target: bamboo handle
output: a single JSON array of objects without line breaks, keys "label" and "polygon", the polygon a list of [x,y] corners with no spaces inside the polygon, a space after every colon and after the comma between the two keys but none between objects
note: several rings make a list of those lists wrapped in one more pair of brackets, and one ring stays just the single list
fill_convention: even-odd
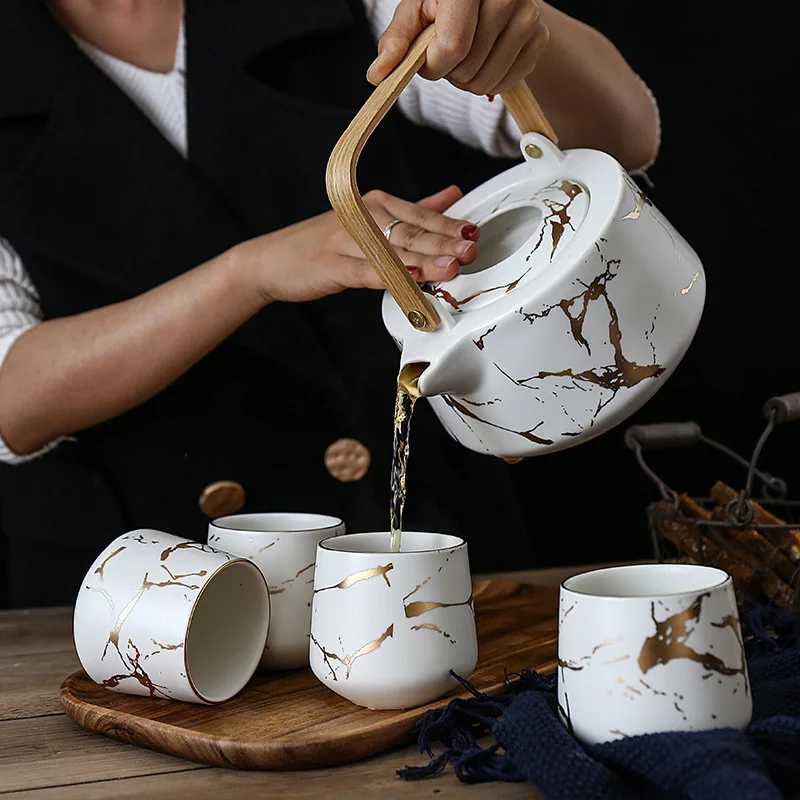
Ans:
[{"label": "bamboo handle", "polygon": [[[357,186],[356,171],[360,155],[367,140],[414,75],[425,63],[427,47],[435,35],[434,26],[429,26],[412,44],[404,59],[376,88],[345,131],[331,153],[326,172],[327,191],[332,206],[342,224],[381,278],[403,312],[415,328],[425,331],[434,331],[441,320],[437,310],[425,296],[366,208]],[[527,85],[521,82],[500,95],[523,133],[540,132],[557,144],[556,135]]]}]

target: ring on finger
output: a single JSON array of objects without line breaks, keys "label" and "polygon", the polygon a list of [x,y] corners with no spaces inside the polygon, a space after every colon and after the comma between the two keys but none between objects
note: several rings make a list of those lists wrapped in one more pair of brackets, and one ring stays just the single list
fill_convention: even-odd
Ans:
[{"label": "ring on finger", "polygon": [[383,230],[383,234],[388,243],[390,240],[391,232],[396,225],[402,221],[396,218],[390,221]]}]

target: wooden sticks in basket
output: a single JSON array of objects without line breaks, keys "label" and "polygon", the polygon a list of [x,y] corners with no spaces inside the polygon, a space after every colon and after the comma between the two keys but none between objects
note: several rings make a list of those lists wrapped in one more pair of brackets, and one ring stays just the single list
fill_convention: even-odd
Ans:
[{"label": "wooden sticks in basket", "polygon": [[771,604],[794,612],[798,612],[797,597],[798,575],[800,571],[800,530],[776,529],[761,526],[786,524],[753,500],[749,501],[753,511],[752,527],[730,524],[716,525],[707,523],[728,521],[728,505],[739,499],[739,492],[719,481],[711,490],[714,509],[705,508],[685,494],[680,495],[677,512],[672,505],[662,501],[655,504],[652,519],[656,530],[679,550],[688,561],[719,567],[731,573],[740,603],[748,599]]}]

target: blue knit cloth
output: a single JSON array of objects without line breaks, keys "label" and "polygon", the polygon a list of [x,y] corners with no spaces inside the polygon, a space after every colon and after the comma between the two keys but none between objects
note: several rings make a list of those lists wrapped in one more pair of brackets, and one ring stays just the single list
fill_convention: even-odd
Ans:
[{"label": "blue knit cloth", "polygon": [[[631,737],[587,748],[578,743],[559,721],[556,711],[556,676],[527,671],[509,681],[506,691],[498,697],[486,697],[457,676],[474,697],[452,700],[446,707],[429,711],[418,723],[418,745],[432,760],[427,766],[398,769],[399,776],[411,781],[441,771],[451,761],[458,779],[467,783],[491,781],[531,781],[548,800],[776,800],[800,798],[800,618],[774,609],[753,606],[742,617],[753,702],[753,720],[745,732],[729,729],[684,733],[666,733]],[[489,731],[495,742],[483,749],[476,740]],[[436,739],[445,749],[435,758],[430,744]]]}]

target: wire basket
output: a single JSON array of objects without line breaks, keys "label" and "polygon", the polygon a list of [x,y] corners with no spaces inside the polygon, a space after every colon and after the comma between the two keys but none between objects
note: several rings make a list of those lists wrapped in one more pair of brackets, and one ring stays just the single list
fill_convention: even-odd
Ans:
[{"label": "wire basket", "polygon": [[[633,452],[640,467],[658,488],[662,499],[648,505],[647,512],[654,559],[658,561],[679,561],[720,567],[731,575],[740,605],[744,606],[753,601],[777,606],[798,614],[800,606],[800,501],[788,499],[788,487],[785,481],[758,468],[758,461],[767,439],[779,424],[800,419],[800,393],[770,398],[764,406],[766,425],[748,460],[723,444],[704,435],[695,421],[630,426],[625,433],[625,442]],[[693,497],[675,492],[645,461],[645,452],[668,448],[685,447],[703,443],[734,460],[747,470],[744,489],[740,492],[718,481],[712,489],[710,497]],[[757,478],[762,490],[757,497],[752,493]]]}]

